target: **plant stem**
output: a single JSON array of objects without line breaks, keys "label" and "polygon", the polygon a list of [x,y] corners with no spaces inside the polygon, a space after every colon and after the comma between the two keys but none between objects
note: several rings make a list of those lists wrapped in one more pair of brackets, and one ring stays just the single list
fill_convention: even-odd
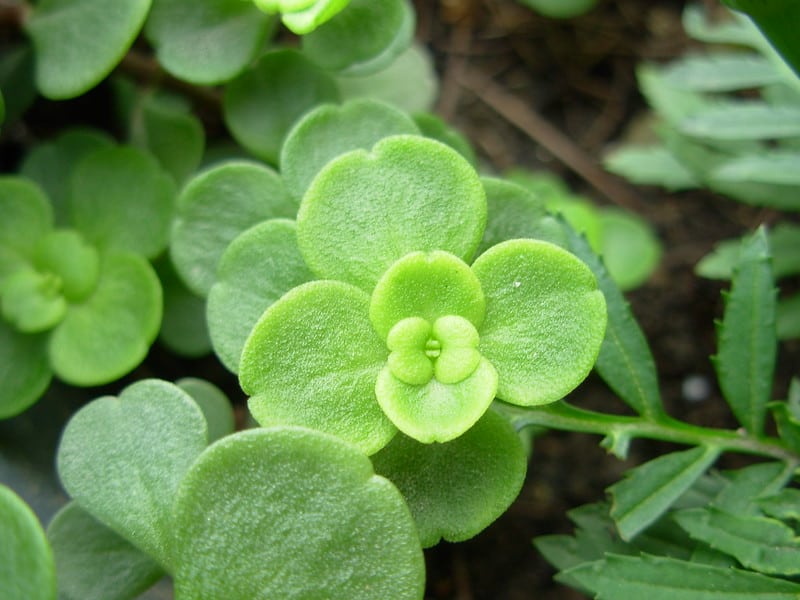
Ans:
[{"label": "plant stem", "polygon": [[562,401],[551,405],[521,410],[513,409],[512,420],[518,430],[528,427],[537,426],[552,429],[599,434],[614,439],[647,438],[695,446],[715,447],[722,451],[741,453],[768,457],[784,461],[793,468],[800,466],[800,455],[779,439],[767,436],[755,436],[742,429],[735,431],[697,426],[685,423],[667,416],[654,420],[637,417],[612,415],[576,408]]}]

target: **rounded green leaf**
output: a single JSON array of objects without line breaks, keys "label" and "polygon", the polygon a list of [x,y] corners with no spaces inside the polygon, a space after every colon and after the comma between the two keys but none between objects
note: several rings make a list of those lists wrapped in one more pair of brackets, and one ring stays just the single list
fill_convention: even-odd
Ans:
[{"label": "rounded green leaf", "polygon": [[302,252],[311,269],[323,278],[339,279],[370,291],[381,276],[395,261],[414,251],[445,250],[464,260],[471,258],[482,236],[486,218],[485,195],[479,177],[469,163],[454,150],[439,142],[422,137],[405,135],[385,138],[368,153],[360,149],[340,156],[329,163],[311,183],[298,211],[298,241]]},{"label": "rounded green leaf", "polygon": [[58,277],[51,273],[40,273],[33,269],[25,268],[16,271],[3,279],[0,289],[0,305],[2,317],[20,331],[26,333],[39,333],[49,330],[61,322],[67,311],[68,304],[61,293],[61,283]]},{"label": "rounded green leaf", "polygon": [[72,224],[101,249],[127,250],[152,259],[166,248],[174,209],[175,185],[168,173],[162,170],[154,157],[134,147],[121,146],[96,150],[81,160],[74,169],[70,181],[69,208]]},{"label": "rounded green leaf", "polygon": [[314,62],[329,71],[336,71],[341,74],[364,75],[381,70],[390,64],[404,51],[408,48],[413,38],[416,21],[413,7],[405,0],[350,0],[347,6],[332,19],[302,38],[302,51]]},{"label": "rounded green leaf", "polygon": [[590,372],[597,357],[604,335],[607,318],[605,300],[590,269],[572,254],[550,243],[534,240],[511,240],[494,246],[476,260],[472,268],[479,280],[486,299],[486,317],[480,329],[479,351],[497,370],[499,378],[497,397],[511,403],[526,406],[540,405],[558,400],[575,388]]},{"label": "rounded green leaf", "polygon": [[95,518],[118,533],[168,569],[172,566],[172,543],[174,532],[172,506],[179,483],[190,466],[207,445],[207,427],[202,412],[190,396],[173,384],[153,379],[139,381],[125,388],[118,397],[104,396],[84,406],[71,418],[63,432],[57,456],[58,471],[63,485],[75,502]]},{"label": "rounded green leaf", "polygon": [[229,83],[226,89],[223,102],[224,118],[234,138],[253,154],[272,164],[277,164],[284,138],[296,120],[306,112],[319,104],[338,101],[339,95],[338,89],[332,77],[295,50],[282,49],[266,53],[254,66]]},{"label": "rounded green leaf", "polygon": [[376,377],[385,363],[388,352],[381,338],[374,332],[368,317],[369,297],[362,291],[348,284],[334,281],[314,281],[295,288],[269,307],[255,326],[243,349],[239,371],[240,385],[250,397],[249,408],[256,420],[263,426],[283,424],[301,425],[336,435],[355,444],[368,455],[385,445],[397,431],[377,404],[374,389]]},{"label": "rounded green leaf", "polygon": [[153,269],[146,260],[136,255],[117,253],[106,255],[103,259],[98,284],[93,294],[82,303],[70,306],[64,319],[53,332],[50,340],[49,353],[52,368],[60,378],[74,385],[98,385],[112,381],[130,371],[141,362],[158,332],[162,314],[162,293],[159,281]]},{"label": "rounded green leaf", "polygon": [[41,0],[35,6],[25,26],[33,41],[36,51],[36,77],[37,85],[42,94],[51,99],[62,99],[75,97],[95,86],[116,66],[133,42],[142,27],[151,5],[151,0],[118,0],[111,2],[104,0]]},{"label": "rounded green leaf", "polygon": [[234,373],[238,371],[242,349],[253,327],[266,309],[292,288],[313,279],[297,247],[295,223],[288,220],[268,220],[242,233],[228,247],[220,260],[217,272],[217,280],[209,292],[207,308],[207,319],[214,351],[226,367]]},{"label": "rounded green leaf", "polygon": [[460,436],[476,423],[486,411],[494,398],[498,383],[497,372],[487,360],[479,358],[479,363],[469,376],[455,383],[443,383],[434,376],[424,386],[405,383],[394,375],[391,365],[382,370],[375,385],[375,394],[383,411],[400,431],[422,443],[447,442]]},{"label": "rounded green leaf", "polygon": [[210,447],[191,468],[181,484],[175,506],[175,579],[176,598],[225,598],[229,600],[303,600],[313,598],[336,598],[358,600],[421,600],[424,592],[424,561],[413,521],[399,492],[384,478],[374,474],[369,460],[352,446],[329,435],[307,429],[283,427],[250,430],[227,437]]},{"label": "rounded green leaf", "polygon": [[233,409],[229,399],[218,387],[207,381],[198,378],[186,377],[175,382],[178,387],[191,396],[200,408],[207,423],[209,444],[233,432],[235,428]]},{"label": "rounded green leaf", "polygon": [[6,600],[56,600],[56,585],[55,568],[52,553],[40,524],[36,516],[27,504],[8,487],[0,484],[0,537],[3,541],[0,545],[0,587]]},{"label": "rounded green leaf", "polygon": [[596,4],[597,0],[517,0],[522,4],[536,11],[549,18],[562,19],[574,18],[587,12]]},{"label": "rounded green leaf", "polygon": [[548,211],[563,218],[576,232],[585,236],[591,247],[596,253],[600,253],[603,246],[603,225],[600,210],[590,202],[580,197],[569,194],[552,196],[545,201]]},{"label": "rounded green leaf", "polygon": [[164,254],[154,264],[162,287],[163,297],[163,312],[162,321],[158,337],[159,341],[172,351],[182,356],[193,358],[204,356],[213,352],[206,319],[206,301],[188,289],[176,272],[168,255]]},{"label": "rounded green leaf", "polygon": [[609,273],[622,290],[630,290],[643,284],[657,267],[661,254],[661,245],[647,222],[632,213],[618,209],[606,208],[599,213],[603,232],[601,248],[601,254]]},{"label": "rounded green leaf", "polygon": [[254,58],[272,28],[272,20],[251,3],[240,0],[204,0],[200,2],[187,2],[183,0],[157,0],[153,6],[146,27],[146,35],[155,48],[159,63],[170,73],[180,79],[199,85],[213,85],[225,82],[237,75]]},{"label": "rounded green leaf", "polygon": [[220,258],[227,247],[238,235],[253,226],[271,218],[294,217],[297,205],[286,192],[280,176],[271,168],[254,163],[238,161],[222,164],[196,176],[185,187],[179,197],[177,213],[173,227],[170,252],[175,268],[189,289],[201,296],[207,296],[213,283]]},{"label": "rounded green leaf", "polygon": [[477,159],[475,152],[466,136],[456,129],[448,124],[444,119],[433,113],[427,112],[419,112],[411,116],[424,136],[432,138],[448,145],[457,151],[474,166],[477,166]]},{"label": "rounded green leaf", "polygon": [[460,437],[444,444],[422,444],[402,434],[397,435],[387,446],[372,457],[376,471],[394,483],[402,493],[415,519],[423,547],[433,546],[443,539],[452,542],[463,541],[476,535],[505,512],[517,496],[525,479],[527,459],[521,440],[507,419],[490,408],[475,425]]},{"label": "rounded green leaf", "polygon": [[287,188],[294,197],[301,198],[317,173],[332,159],[351,150],[360,149],[368,150],[381,139],[390,135],[418,133],[418,129],[405,113],[385,103],[368,99],[350,101],[341,106],[328,104],[317,107],[300,119],[288,134],[280,154],[280,169]]},{"label": "rounded green leaf", "polygon": [[37,400],[44,392],[51,380],[52,374],[47,355],[47,334],[32,335],[19,332],[0,318],[0,419],[11,417],[22,412]]},{"label": "rounded green leaf", "polygon": [[453,255],[442,251],[410,253],[393,264],[384,274],[375,286],[370,300],[370,319],[377,332],[385,338],[393,326],[403,319],[409,317],[421,317],[432,324],[439,318],[446,315],[461,315],[479,328],[485,312],[485,303],[479,282],[467,264]]},{"label": "rounded green leaf", "polygon": [[256,5],[268,13],[281,12],[284,25],[295,34],[302,35],[310,33],[317,27],[330,19],[347,6],[349,0],[254,0]]},{"label": "rounded green leaf", "polygon": [[[38,239],[53,227],[53,211],[48,199],[43,192],[35,183],[22,177],[10,176],[0,176],[0,185],[0,246],[8,249],[22,256],[29,256]],[[0,278],[4,274],[0,272]]]},{"label": "rounded green leaf", "polygon": [[71,302],[78,302],[83,300],[93,291],[98,279],[100,259],[96,249],[85,242],[78,232],[70,230],[57,230],[48,233],[39,240],[34,250],[33,257],[33,263],[41,273],[50,273],[58,277],[60,284],[60,290],[64,297]]}]

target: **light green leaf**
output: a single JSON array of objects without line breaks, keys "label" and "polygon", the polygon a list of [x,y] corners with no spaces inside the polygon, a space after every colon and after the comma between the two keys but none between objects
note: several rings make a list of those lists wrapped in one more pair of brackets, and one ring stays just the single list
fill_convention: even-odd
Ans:
[{"label": "light green leaf", "polygon": [[170,253],[174,266],[188,288],[196,294],[205,297],[214,282],[219,260],[226,248],[238,235],[251,227],[268,219],[281,217],[294,218],[297,207],[295,201],[287,194],[280,176],[271,168],[251,162],[234,161],[221,164],[197,175],[185,186],[178,199],[178,207],[172,230]]},{"label": "light green leaf", "polygon": [[750,16],[761,31],[768,39],[771,44],[794,70],[795,74],[800,74],[800,44],[797,38],[797,29],[800,24],[800,7],[792,0],[724,0],[725,4]]},{"label": "light green leaf", "polygon": [[640,185],[657,185],[673,191],[696,188],[701,185],[696,176],[665,147],[657,145],[625,145],[606,156],[604,160],[604,166],[610,171],[625,178],[633,183]]},{"label": "light green leaf", "polygon": [[713,105],[711,101],[699,93],[676,88],[667,83],[663,69],[651,64],[641,64],[636,68],[636,73],[640,91],[656,114],[669,124],[674,126],[688,116]]},{"label": "light green leaf", "polygon": [[422,444],[399,433],[387,446],[372,457],[376,472],[384,476],[394,483],[403,495],[415,519],[423,547],[433,546],[442,539],[452,542],[463,541],[476,535],[506,511],[518,495],[525,477],[527,458],[519,437],[507,420],[490,408],[471,429],[453,441],[443,444]]},{"label": "light green leaf", "polygon": [[405,0],[350,0],[345,8],[331,20],[302,37],[302,50],[311,60],[325,69],[344,75],[365,75],[379,71],[390,64],[409,47],[414,35],[416,22],[414,8]]},{"label": "light green leaf", "polygon": [[266,310],[245,343],[240,362],[239,377],[242,388],[251,397],[248,405],[253,415],[262,426],[282,424],[300,425],[331,433],[351,442],[369,455],[387,444],[397,431],[379,407],[374,391],[375,381],[387,358],[388,350],[369,322],[369,298],[366,293],[348,284],[331,281],[314,281],[295,288]]},{"label": "light green leaf", "polygon": [[210,444],[227,435],[233,433],[235,426],[233,408],[228,398],[218,387],[207,381],[192,377],[187,377],[174,382],[178,387],[191,396],[203,413],[207,424],[208,442]]},{"label": "light green leaf", "polygon": [[714,462],[720,453],[716,448],[697,447],[692,449],[663,455],[629,471],[624,479],[609,488],[613,501],[611,513],[621,537],[625,540],[630,540],[660,517]]},{"label": "light green leaf", "polygon": [[411,116],[415,123],[424,136],[437,140],[451,147],[457,151],[475,167],[477,168],[477,159],[475,152],[466,136],[437,115],[431,112],[417,112]]},{"label": "light green leaf", "polygon": [[777,347],[775,318],[776,306],[776,292],[772,275],[766,230],[762,227],[752,236],[744,242],[730,291],[726,296],[725,315],[718,329],[718,351],[713,360],[722,392],[738,421],[750,432],[757,435],[763,432],[767,404],[770,400]]},{"label": "light green leaf", "polygon": [[347,281],[369,292],[386,269],[398,259],[413,251],[445,250],[464,260],[469,260],[480,242],[486,219],[485,195],[478,175],[463,157],[444,144],[419,136],[392,136],[377,143],[371,153],[359,150],[342,155],[330,162],[315,178],[302,201],[298,216],[298,242],[309,267],[321,277]]},{"label": "light green leaf", "polygon": [[97,283],[99,272],[99,255],[96,249],[87,243],[76,231],[68,230],[57,230],[48,233],[39,239],[33,253],[33,263],[40,273],[51,274],[58,278],[60,292],[69,302],[76,303],[82,301],[93,291]]},{"label": "light green leaf", "polygon": [[558,19],[570,19],[581,15],[592,9],[598,0],[518,0],[519,3],[528,7],[549,18]]},{"label": "light green leaf", "polygon": [[706,8],[699,4],[687,4],[682,15],[682,23],[687,35],[699,41],[715,44],[721,44],[759,48],[764,42],[763,37],[749,19],[743,15],[731,12],[731,19],[717,19],[707,13]]},{"label": "light green leaf", "polygon": [[792,528],[778,521],[762,517],[740,516],[713,509],[689,509],[677,513],[674,520],[694,538],[708,544],[713,548],[733,556],[745,567],[761,573],[790,576],[800,574],[800,538],[796,537]]},{"label": "light green leaf", "polygon": [[56,583],[55,570],[52,553],[37,517],[24,501],[5,485],[0,485],[0,538],[3,542],[0,546],[0,589],[7,600],[56,600]]},{"label": "light green leaf", "polygon": [[499,378],[497,395],[502,400],[524,406],[535,406],[559,400],[577,386],[589,373],[597,357],[606,327],[606,305],[592,272],[572,254],[550,243],[536,240],[511,240],[492,247],[475,261],[472,268],[481,284],[486,300],[486,317],[480,329],[479,351],[497,370]]},{"label": "light green leaf", "polygon": [[468,265],[453,255],[442,251],[416,252],[408,254],[393,264],[383,275],[373,290],[370,303],[370,318],[376,331],[384,338],[399,321],[408,317],[420,317],[432,324],[441,317],[448,315],[457,315],[469,320],[477,329],[481,325],[485,312],[485,300],[479,282]]},{"label": "light green leaf", "polygon": [[369,460],[354,447],[332,436],[301,428],[283,427],[245,431],[228,437],[211,446],[190,469],[180,487],[176,503],[175,584],[177,598],[225,598],[229,600],[253,600],[331,598],[370,600],[422,600],[424,589],[424,561],[414,523],[399,492],[388,480],[374,474]]},{"label": "light green leaf", "polygon": [[277,164],[281,147],[288,132],[298,118],[319,104],[338,101],[339,95],[338,89],[332,77],[297,51],[289,49],[279,49],[264,54],[256,64],[228,84],[223,101],[223,116],[234,138],[256,156],[272,164]]},{"label": "light green leaf", "polygon": [[125,388],[118,397],[104,396],[81,408],[69,421],[63,433],[57,457],[58,472],[65,489],[79,505],[95,518],[127,539],[169,571],[175,567],[173,548],[174,524],[172,506],[179,483],[190,466],[207,445],[207,427],[202,412],[191,397],[174,385],[160,380],[149,379],[139,381]]},{"label": "light green leaf", "polygon": [[142,27],[151,5],[151,0],[120,0],[110,3],[105,0],[41,0],[35,6],[25,26],[33,41],[36,51],[36,79],[39,90],[47,97],[53,99],[64,99],[78,96],[96,85],[116,66],[133,42]]},{"label": "light green leaf", "polygon": [[637,557],[610,555],[603,560],[584,564],[566,571],[566,575],[576,579],[599,600],[618,600],[622,598],[646,598],[650,600],[750,600],[756,598],[774,600],[794,600],[800,592],[800,585],[781,579],[771,578],[761,574],[727,567],[718,567],[669,558],[645,555]]},{"label": "light green leaf", "polygon": [[52,333],[49,345],[50,362],[55,373],[62,379],[74,385],[97,385],[110,382],[133,369],[144,358],[160,327],[162,312],[162,291],[156,274],[148,262],[137,255],[116,253],[106,255],[101,264],[100,276],[94,293],[82,303],[70,306],[64,319]]},{"label": "light green leaf", "polygon": [[137,597],[165,574],[158,564],[115,532],[99,522],[73,501],[58,512],[48,526],[47,535],[53,550],[58,581],[60,600],[123,600]]},{"label": "light green leaf", "polygon": [[[42,190],[34,182],[21,177],[5,175],[0,177],[0,213],[3,217],[0,221],[0,246],[11,250],[24,257],[30,256],[37,241],[53,227],[53,214],[51,205]],[[5,274],[0,270],[0,278]]]},{"label": "light green leaf", "polygon": [[739,101],[720,104],[693,113],[680,121],[677,128],[683,134],[707,140],[759,140],[796,137],[800,135],[800,107],[784,106],[777,106],[755,101]]},{"label": "light green leaf", "polygon": [[53,374],[47,356],[47,334],[26,334],[18,331],[0,318],[0,419],[14,416],[25,410],[41,396],[50,383]]},{"label": "light green leaf", "polygon": [[297,246],[295,223],[287,220],[268,220],[249,229],[233,240],[219,261],[217,280],[211,288],[208,298],[207,319],[214,350],[224,365],[234,373],[238,372],[241,353],[250,332],[265,310],[287,292],[298,285],[312,280],[313,276],[305,264]]},{"label": "light green leaf", "polygon": [[370,99],[356,99],[341,105],[322,105],[309,112],[299,120],[288,134],[280,155],[280,170],[288,191],[299,201],[318,172],[331,160],[349,151],[359,149],[369,150],[384,137],[401,134],[418,134],[419,130],[414,123],[405,113],[385,103]]},{"label": "light green leaf", "polygon": [[152,156],[134,147],[121,146],[97,150],[84,157],[74,168],[70,180],[69,212],[72,224],[101,249],[114,249],[134,252],[149,258],[155,257],[166,248],[173,214],[176,191],[173,181]]},{"label": "light green leaf", "polygon": [[717,52],[703,55],[689,55],[674,62],[664,69],[663,74],[665,83],[676,88],[699,92],[728,92],[761,87],[783,81],[783,73],[776,68],[771,60],[752,52]]},{"label": "light green leaf", "polygon": [[570,240],[570,248],[594,273],[607,304],[608,314],[608,323],[606,333],[596,364],[597,371],[616,394],[639,414],[649,419],[657,419],[664,413],[653,356],[642,331],[635,319],[628,304],[618,287],[613,281],[599,258],[591,250],[586,240],[576,234],[570,229],[568,233]]},{"label": "light green leaf", "polygon": [[611,276],[622,291],[631,290],[644,284],[659,264],[662,251],[661,245],[649,223],[632,212],[609,207],[600,211],[599,215],[603,232],[600,253]]},{"label": "light green leaf", "polygon": [[[736,184],[742,182],[772,184],[785,187],[794,191],[800,184],[800,152],[792,151],[773,151],[756,154],[747,154],[735,157],[719,165],[710,175],[713,181],[725,184]],[[792,206],[796,208],[800,206],[800,200],[795,200]],[[798,110],[798,118],[800,118],[800,110]]]},{"label": "light green leaf", "polygon": [[273,19],[259,11],[252,3],[239,0],[202,0],[188,3],[183,0],[154,0],[145,31],[148,38],[155,48],[159,63],[170,73],[180,79],[197,85],[215,85],[229,80],[241,72],[254,57],[262,46],[272,28]]},{"label": "light green leaf", "polygon": [[305,35],[311,33],[318,27],[332,18],[345,8],[350,0],[254,0],[257,7],[269,14],[281,11],[283,23],[289,30],[298,35]]},{"label": "light green leaf", "polygon": [[63,320],[67,312],[68,304],[60,292],[60,282],[58,277],[51,273],[40,273],[30,268],[23,268],[16,271],[4,278],[0,287],[1,317],[21,332],[29,334],[41,333],[50,330]]}]

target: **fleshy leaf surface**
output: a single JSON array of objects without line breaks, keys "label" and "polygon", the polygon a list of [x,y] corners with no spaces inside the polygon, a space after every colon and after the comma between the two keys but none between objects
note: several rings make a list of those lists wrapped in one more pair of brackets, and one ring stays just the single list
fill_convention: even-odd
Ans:
[{"label": "fleshy leaf surface", "polygon": [[3,542],[0,546],[0,588],[3,592],[3,596],[11,600],[56,600],[56,580],[53,556],[39,521],[29,506],[9,488],[0,484],[0,538]]},{"label": "fleshy leaf surface", "polygon": [[329,163],[314,179],[304,197],[298,213],[298,243],[309,267],[322,278],[340,279],[370,292],[380,277],[392,263],[410,252],[443,250],[469,261],[480,242],[486,222],[485,194],[478,175],[467,161],[454,150],[439,142],[418,136],[393,136],[381,140],[370,153],[358,150],[340,156]]},{"label": "fleshy leaf surface", "polygon": [[118,0],[112,3],[101,0],[42,0],[36,4],[32,13],[25,26],[33,41],[36,51],[36,79],[39,90],[49,99],[64,99],[78,96],[96,85],[116,66],[133,42],[140,30],[151,7],[151,0]]},{"label": "fleshy leaf surface", "polygon": [[473,427],[455,440],[442,444],[423,444],[399,433],[387,446],[372,457],[376,471],[394,483],[403,495],[415,519],[423,547],[433,546],[442,539],[452,542],[463,541],[476,535],[506,511],[517,496],[524,481],[527,464],[527,457],[519,437],[507,420],[490,408]]},{"label": "fleshy leaf surface", "polygon": [[160,327],[162,312],[162,291],[155,271],[145,259],[133,254],[114,253],[105,256],[101,264],[100,276],[94,293],[82,303],[70,306],[64,319],[53,332],[49,344],[49,354],[52,368],[60,378],[74,385],[97,385],[110,382],[136,367],[145,356]]},{"label": "fleshy leaf surface", "polygon": [[233,432],[235,427],[233,408],[225,393],[212,383],[195,377],[187,377],[174,382],[178,387],[191,396],[203,413],[207,424],[209,444]]},{"label": "fleshy leaf surface", "polygon": [[534,406],[559,400],[573,389],[588,375],[597,357],[606,327],[606,303],[594,276],[585,264],[568,252],[550,243],[536,240],[511,240],[492,247],[479,257],[472,266],[486,298],[486,316],[479,330],[480,338],[479,351],[497,370],[499,379],[497,396],[504,401],[524,406]]},{"label": "fleshy leaf surface", "polygon": [[153,560],[118,534],[95,519],[75,502],[70,502],[54,516],[47,529],[47,536],[54,554],[59,590],[59,597],[63,600],[120,600],[124,598],[135,598],[164,575],[163,569]]},{"label": "fleshy leaf surface", "polygon": [[47,334],[26,334],[18,331],[0,318],[0,419],[14,416],[27,408],[41,396],[50,383],[53,374],[49,364],[47,353]]},{"label": "fleshy leaf surface", "polygon": [[250,228],[233,240],[220,259],[215,282],[208,295],[207,320],[214,350],[225,366],[234,373],[238,372],[240,358],[245,342],[264,311],[282,296],[293,288],[314,278],[301,256],[296,239],[296,227],[294,221],[273,219]]},{"label": "fleshy leaf surface", "polygon": [[170,254],[176,269],[190,290],[203,297],[207,296],[213,283],[220,258],[229,244],[241,233],[253,226],[268,219],[295,216],[297,205],[286,192],[281,177],[271,168],[251,162],[235,161],[212,168],[194,177],[185,187],[178,198],[178,209],[173,227]]},{"label": "fleshy leaf surface", "polygon": [[179,483],[190,466],[206,447],[207,427],[201,410],[190,396],[173,384],[151,379],[137,382],[124,389],[118,397],[104,396],[83,407],[69,421],[63,433],[57,456],[58,471],[64,487],[76,502],[92,516],[124,537],[168,570],[173,566],[172,546],[174,530],[172,506]]},{"label": "fleshy leaf surface", "polygon": [[424,589],[424,563],[414,523],[400,494],[385,478],[375,475],[368,459],[350,444],[320,432],[290,426],[243,431],[219,441],[202,454],[181,483],[175,506],[176,524],[176,599],[208,597],[244,600],[331,598],[421,600]]},{"label": "fleshy leaf surface", "polygon": [[600,253],[609,272],[619,286],[624,291],[633,289],[645,283],[658,265],[662,251],[659,240],[647,222],[633,213],[619,209],[607,208],[598,212],[603,233]]},{"label": "fleshy leaf surface", "polygon": [[544,201],[541,196],[512,181],[487,177],[482,177],[482,183],[486,192],[488,211],[487,223],[478,253],[481,254],[494,245],[511,239],[528,238],[548,239],[555,242],[554,236],[560,234],[560,227],[549,218],[550,227],[547,227],[546,212]]},{"label": "fleshy leaf surface", "polygon": [[387,358],[388,349],[373,329],[368,316],[369,296],[354,286],[337,281],[314,281],[295,288],[267,309],[255,326],[243,349],[239,369],[240,385],[250,397],[248,405],[252,414],[261,425],[301,425],[336,435],[355,444],[369,455],[386,445],[397,431],[379,406],[374,391],[375,381]]},{"label": "fleshy leaf surface", "polygon": [[[54,219],[52,209],[47,198],[41,188],[31,181],[22,177],[10,176],[2,176],[0,180],[0,213],[3,217],[0,221],[0,247],[5,247],[23,256],[29,256],[36,242],[52,228]],[[0,270],[0,278],[4,274]]]}]

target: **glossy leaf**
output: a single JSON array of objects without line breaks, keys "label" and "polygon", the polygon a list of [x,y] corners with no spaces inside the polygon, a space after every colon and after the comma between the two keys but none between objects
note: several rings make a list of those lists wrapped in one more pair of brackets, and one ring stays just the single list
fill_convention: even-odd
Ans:
[{"label": "glossy leaf", "polygon": [[302,50],[311,60],[325,69],[345,75],[364,75],[379,71],[389,65],[404,51],[408,48],[413,38],[416,23],[414,8],[405,0],[350,0],[345,8],[333,18],[302,38]]},{"label": "glossy leaf", "polygon": [[188,3],[182,0],[154,0],[145,31],[156,50],[158,61],[166,70],[179,79],[200,85],[214,85],[230,80],[245,68],[262,46],[272,27],[272,19],[257,9],[252,3],[239,0],[203,0]]},{"label": "glossy leaf", "polygon": [[690,55],[676,61],[666,68],[663,73],[666,83],[681,89],[700,92],[726,92],[761,87],[782,81],[783,75],[769,59],[752,52],[719,52],[703,55]]},{"label": "glossy leaf", "polygon": [[190,466],[206,447],[207,426],[201,410],[187,394],[174,385],[158,380],[140,380],[124,389],[118,397],[105,396],[86,405],[73,416],[64,430],[57,456],[58,472],[65,488],[79,506],[132,543],[168,570],[174,567],[172,546],[174,530],[172,506],[179,483]]},{"label": "glossy leaf", "polygon": [[624,479],[609,488],[613,501],[611,513],[621,537],[625,540],[630,540],[660,517],[714,462],[719,454],[719,450],[712,448],[697,447],[692,449],[663,455],[629,471]]},{"label": "glossy leaf", "polygon": [[254,328],[243,349],[239,370],[240,385],[250,397],[248,405],[252,414],[262,426],[283,424],[300,425],[333,434],[351,442],[369,455],[386,445],[396,431],[377,403],[374,390],[375,381],[389,354],[383,341],[374,331],[368,317],[369,297],[362,291],[346,283],[331,281],[314,281],[295,288],[267,309]]},{"label": "glossy leaf", "polygon": [[[23,257],[30,255],[37,240],[53,227],[53,213],[47,198],[41,189],[33,182],[25,178],[14,176],[1,176],[0,181],[0,213],[3,217],[0,221],[0,247],[4,247]],[[0,270],[0,278],[5,274]]]},{"label": "glossy leaf", "polygon": [[800,45],[796,37],[797,28],[800,23],[800,8],[791,0],[724,0],[724,3],[732,8],[742,11],[749,15],[775,48],[783,57],[796,73],[800,73]]},{"label": "glossy leaf", "polygon": [[387,480],[374,474],[369,460],[352,446],[336,438],[308,429],[284,427],[252,430],[235,434],[210,447],[191,468],[181,485],[176,503],[176,598],[223,597],[232,600],[300,599],[321,597],[371,599],[422,599],[424,588],[424,564],[414,523],[400,494]]},{"label": "glossy leaf", "polygon": [[144,358],[160,327],[162,312],[162,292],[157,276],[148,262],[136,254],[106,254],[102,263],[97,287],[91,296],[80,304],[70,306],[64,319],[53,332],[49,342],[49,355],[52,368],[60,378],[74,385],[97,385],[110,382],[133,369]]},{"label": "glossy leaf", "polygon": [[489,409],[471,429],[453,441],[443,444],[423,444],[399,433],[387,446],[372,457],[376,472],[388,478],[402,493],[414,517],[423,547],[433,546],[443,539],[452,542],[463,541],[476,535],[506,511],[518,494],[525,477],[527,458],[517,434],[505,418]]},{"label": "glossy leaf", "polygon": [[207,313],[209,329],[215,352],[226,367],[234,373],[238,372],[241,353],[250,332],[265,310],[287,292],[301,284],[312,280],[313,276],[305,264],[297,246],[295,223],[287,220],[268,220],[249,229],[234,239],[220,259],[216,281],[209,291]]},{"label": "glossy leaf", "polygon": [[27,504],[9,488],[0,484],[0,538],[3,542],[0,546],[0,589],[8,600],[56,600],[56,580],[52,552],[48,544],[41,526],[36,516]]},{"label": "glossy leaf", "polygon": [[282,217],[293,218],[295,214],[297,205],[286,192],[280,176],[270,168],[259,164],[241,161],[234,161],[219,165],[197,175],[185,186],[178,199],[177,214],[173,225],[170,255],[177,271],[189,289],[199,296],[207,296],[214,281],[219,260],[228,245],[241,233],[251,227],[268,219]]},{"label": "glossy leaf", "polygon": [[86,156],[75,166],[70,179],[69,211],[73,225],[99,248],[131,251],[149,258],[155,257],[166,248],[173,214],[176,190],[170,176],[162,170],[153,157],[136,148],[122,146],[98,150]]},{"label": "glossy leaf", "polygon": [[600,253],[609,272],[622,291],[630,290],[644,284],[659,264],[662,251],[661,245],[649,223],[635,214],[621,209],[607,208],[599,212],[603,234]]},{"label": "glossy leaf", "polygon": [[673,600],[677,598],[684,600],[750,600],[754,598],[769,598],[773,600],[793,600],[800,591],[800,585],[781,579],[771,578],[761,574],[728,567],[718,567],[669,558],[649,556],[631,557],[610,555],[603,560],[581,565],[566,572],[568,576],[573,577],[593,593],[598,600],[616,600],[620,598],[647,598],[651,600]]},{"label": "glossy leaf", "polygon": [[131,45],[142,27],[151,5],[151,0],[121,0],[111,3],[101,0],[42,0],[36,4],[30,17],[26,22],[26,29],[33,41],[36,51],[36,79],[39,90],[49,99],[62,99],[76,97],[99,83],[117,64]]},{"label": "glossy leaf", "polygon": [[20,332],[0,318],[0,419],[8,418],[22,412],[37,400],[49,385],[53,374],[49,364],[47,353],[47,334],[30,335]]},{"label": "glossy leaf", "polygon": [[193,377],[187,377],[174,382],[178,387],[191,396],[203,413],[207,424],[208,442],[210,444],[223,437],[232,433],[235,428],[233,409],[229,399],[218,387],[207,381]]},{"label": "glossy leaf", "polygon": [[770,254],[765,230],[761,228],[749,239],[744,242],[730,292],[726,296],[725,314],[718,332],[718,350],[714,363],[722,392],[738,421],[750,432],[756,434],[762,433],[765,421],[766,405],[771,400],[772,377],[775,366],[776,344],[775,313],[776,294],[769,259]]},{"label": "glossy leaf", "polygon": [[413,251],[445,250],[464,260],[470,260],[482,236],[486,218],[485,195],[477,173],[456,151],[436,141],[416,136],[393,136],[380,141],[370,153],[359,150],[342,155],[329,163],[316,177],[305,195],[298,214],[298,243],[309,267],[320,277],[342,280],[370,291],[384,271],[398,259]]},{"label": "glossy leaf", "polygon": [[280,155],[280,170],[288,191],[295,198],[300,199],[317,173],[331,160],[349,151],[359,149],[369,150],[384,137],[401,134],[415,134],[419,132],[413,121],[403,112],[385,103],[369,99],[352,100],[342,105],[323,105],[316,108],[300,119],[288,134]]},{"label": "glossy leaf", "polygon": [[272,164],[277,164],[284,139],[294,122],[309,110],[322,103],[338,101],[339,95],[338,89],[331,76],[294,49],[282,49],[265,53],[256,64],[228,84],[223,101],[223,116],[234,138],[256,156]]},{"label": "glossy leaf", "polygon": [[559,400],[577,386],[588,374],[595,362],[606,327],[606,305],[592,272],[572,254],[551,243],[533,240],[512,240],[494,246],[476,260],[472,268],[480,283],[486,299],[486,317],[480,328],[479,352],[497,369],[499,379],[497,395],[502,400],[524,406],[535,406]]},{"label": "glossy leaf", "polygon": [[158,564],[115,532],[99,522],[73,501],[56,514],[47,529],[47,536],[53,551],[58,580],[59,596],[62,600],[124,600],[137,597],[165,574]]}]

